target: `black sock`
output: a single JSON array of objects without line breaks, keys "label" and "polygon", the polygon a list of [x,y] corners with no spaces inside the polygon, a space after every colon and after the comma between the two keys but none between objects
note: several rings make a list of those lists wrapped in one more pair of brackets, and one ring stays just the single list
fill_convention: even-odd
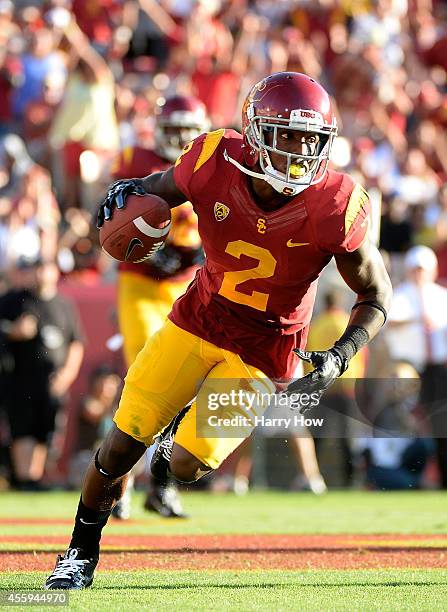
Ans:
[{"label": "black sock", "polygon": [[72,534],[72,538],[70,544],[70,548],[80,548],[90,557],[98,556],[102,529],[106,524],[111,513],[111,510],[100,512],[89,508],[84,505],[81,496],[75,520],[75,525]]},{"label": "black sock", "polygon": [[152,485],[155,487],[165,487],[168,485],[169,479],[169,478],[167,474],[165,478],[162,477],[160,478],[153,476],[152,477]]}]

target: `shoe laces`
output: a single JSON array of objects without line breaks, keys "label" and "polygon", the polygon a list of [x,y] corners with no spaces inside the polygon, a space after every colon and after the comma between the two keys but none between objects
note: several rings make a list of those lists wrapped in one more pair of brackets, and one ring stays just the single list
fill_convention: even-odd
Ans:
[{"label": "shoe laces", "polygon": [[171,458],[173,447],[173,437],[169,436],[168,437],[162,440],[159,444],[159,449],[163,458],[167,461],[169,462]]},{"label": "shoe laces", "polygon": [[59,558],[55,568],[50,578],[52,579],[57,578],[71,578],[75,574],[83,569],[83,567],[90,561],[87,559],[76,559],[79,552],[77,549],[69,549],[64,557],[59,556]]}]

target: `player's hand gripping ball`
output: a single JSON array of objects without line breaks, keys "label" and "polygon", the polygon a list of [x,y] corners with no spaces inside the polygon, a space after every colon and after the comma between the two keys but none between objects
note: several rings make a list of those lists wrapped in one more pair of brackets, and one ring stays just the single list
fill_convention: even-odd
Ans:
[{"label": "player's hand gripping ball", "polygon": [[[135,189],[135,185],[129,185],[132,181],[120,181],[111,186],[104,202],[101,206],[98,215],[98,226],[100,230],[100,243],[103,249],[111,256],[119,261],[137,263],[144,261],[149,258],[163,246],[168,235],[171,223],[171,215],[169,205],[161,198],[155,195],[142,193]],[[112,216],[112,210],[114,206],[118,209]]]}]

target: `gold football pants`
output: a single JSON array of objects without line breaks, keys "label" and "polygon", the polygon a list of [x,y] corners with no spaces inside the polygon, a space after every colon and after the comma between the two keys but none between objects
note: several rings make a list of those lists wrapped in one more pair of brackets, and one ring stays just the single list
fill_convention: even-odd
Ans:
[{"label": "gold football pants", "polygon": [[[269,395],[275,391],[273,383],[257,368],[244,363],[238,354],[220,348],[178,327],[168,320],[161,329],[147,341],[128,371],[119,407],[113,419],[120,430],[149,446],[155,435],[163,429],[179,411],[196,397],[190,409],[181,422],[175,436],[175,442],[181,446],[210,468],[216,469],[250,434],[255,424],[255,417],[263,413],[267,407]],[[257,400],[246,400],[249,395]]]}]

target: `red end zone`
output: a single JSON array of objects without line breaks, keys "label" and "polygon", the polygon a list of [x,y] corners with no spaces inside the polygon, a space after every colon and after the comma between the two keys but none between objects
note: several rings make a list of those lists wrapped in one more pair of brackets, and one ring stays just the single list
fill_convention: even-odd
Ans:
[{"label": "red end zone", "polygon": [[[239,570],[286,569],[291,570],[314,569],[344,569],[445,568],[447,564],[447,535],[348,535],[253,535],[137,536],[105,535],[103,539],[103,552],[99,566],[101,570],[120,570],[124,571],[152,569],[163,570]],[[66,536],[9,536],[0,538],[0,572],[49,570],[54,564],[55,553],[62,551],[66,544]]]}]

